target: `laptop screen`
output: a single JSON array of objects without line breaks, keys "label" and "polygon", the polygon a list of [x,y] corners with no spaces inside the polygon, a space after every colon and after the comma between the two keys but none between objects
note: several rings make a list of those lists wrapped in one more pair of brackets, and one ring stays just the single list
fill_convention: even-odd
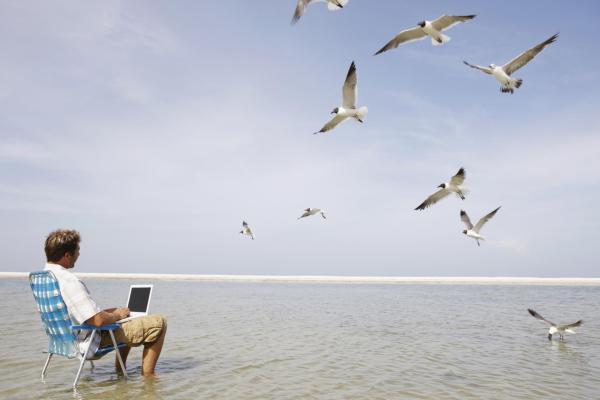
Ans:
[{"label": "laptop screen", "polygon": [[148,307],[149,300],[151,289],[151,287],[132,287],[129,299],[128,306],[131,312],[146,312]]}]

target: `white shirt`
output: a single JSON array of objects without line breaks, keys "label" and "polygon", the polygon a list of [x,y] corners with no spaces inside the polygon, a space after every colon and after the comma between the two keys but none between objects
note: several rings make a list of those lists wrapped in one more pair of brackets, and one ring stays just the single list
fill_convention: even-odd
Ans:
[{"label": "white shirt", "polygon": [[[92,298],[85,284],[74,274],[60,265],[51,263],[46,263],[45,270],[51,271],[55,276],[58,281],[62,297],[67,307],[70,318],[73,324],[81,325],[90,318],[102,311]],[[83,354],[91,338],[91,331],[81,331],[77,337],[78,345],[81,353]],[[96,332],[93,343],[91,343],[88,353],[88,359],[95,353],[99,346],[100,340],[100,332]]]}]

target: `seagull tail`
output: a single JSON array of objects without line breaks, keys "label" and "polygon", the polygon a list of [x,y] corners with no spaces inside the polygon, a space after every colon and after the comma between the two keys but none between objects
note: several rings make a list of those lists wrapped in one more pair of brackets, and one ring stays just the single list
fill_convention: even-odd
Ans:
[{"label": "seagull tail", "polygon": [[431,38],[432,45],[437,46],[442,45],[449,42],[452,39],[448,36],[443,34],[440,34],[439,38]]},{"label": "seagull tail", "polygon": [[328,2],[328,9],[332,11],[340,10],[342,8],[346,5],[349,0],[337,0],[333,2]]},{"label": "seagull tail", "polygon": [[368,112],[368,108],[365,106],[359,108],[356,114],[356,116],[355,118],[359,120],[361,122],[363,122],[364,118]]}]

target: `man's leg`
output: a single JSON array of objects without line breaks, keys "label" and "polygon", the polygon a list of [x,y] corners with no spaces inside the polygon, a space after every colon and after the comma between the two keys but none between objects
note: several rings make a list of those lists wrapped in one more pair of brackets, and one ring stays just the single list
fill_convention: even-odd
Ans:
[{"label": "man's leg", "polygon": [[154,375],[154,370],[161,352],[166,334],[167,327],[165,324],[160,335],[156,341],[149,343],[144,344],[143,356],[142,363],[142,374],[147,376]]},{"label": "man's leg", "polygon": [[[144,346],[142,364],[142,375],[154,375],[154,370],[161,352],[166,333],[167,325],[166,319],[160,315],[149,315],[151,316],[140,317],[129,321],[123,324],[116,332],[117,340],[128,345],[126,348],[120,349],[124,363],[131,347]],[[122,336],[122,340],[118,339]]]}]

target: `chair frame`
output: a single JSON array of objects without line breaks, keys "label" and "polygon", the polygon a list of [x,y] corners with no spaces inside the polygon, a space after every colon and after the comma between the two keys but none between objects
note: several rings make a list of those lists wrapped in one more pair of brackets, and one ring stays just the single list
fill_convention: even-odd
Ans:
[{"label": "chair frame", "polygon": [[[85,363],[88,359],[88,354],[92,343],[96,334],[100,334],[103,331],[108,331],[112,342],[112,347],[105,347],[97,350],[94,356],[89,359],[93,370],[94,366],[93,361],[98,359],[109,352],[114,350],[125,379],[128,379],[128,377],[119,349],[127,346],[124,344],[117,344],[114,334],[115,330],[120,328],[121,324],[115,323],[98,327],[86,324],[78,325],[70,325],[73,343],[73,345],[77,350],[74,355],[81,360],[75,379],[72,386],[76,388],[81,375],[82,370]],[[83,353],[79,349],[76,342],[74,330],[92,330],[88,345]],[[58,287],[58,281],[51,271],[32,272],[29,276],[32,289],[43,323],[46,324],[34,288],[34,284],[31,278],[40,275],[50,275]],[[54,354],[61,355],[71,359],[71,356],[54,352],[51,347],[52,338],[50,337],[48,356],[43,367],[41,376],[43,382],[51,359]],[[57,297],[60,304],[64,304],[60,290],[52,297]],[[46,333],[49,337],[48,328],[46,328]]]}]

